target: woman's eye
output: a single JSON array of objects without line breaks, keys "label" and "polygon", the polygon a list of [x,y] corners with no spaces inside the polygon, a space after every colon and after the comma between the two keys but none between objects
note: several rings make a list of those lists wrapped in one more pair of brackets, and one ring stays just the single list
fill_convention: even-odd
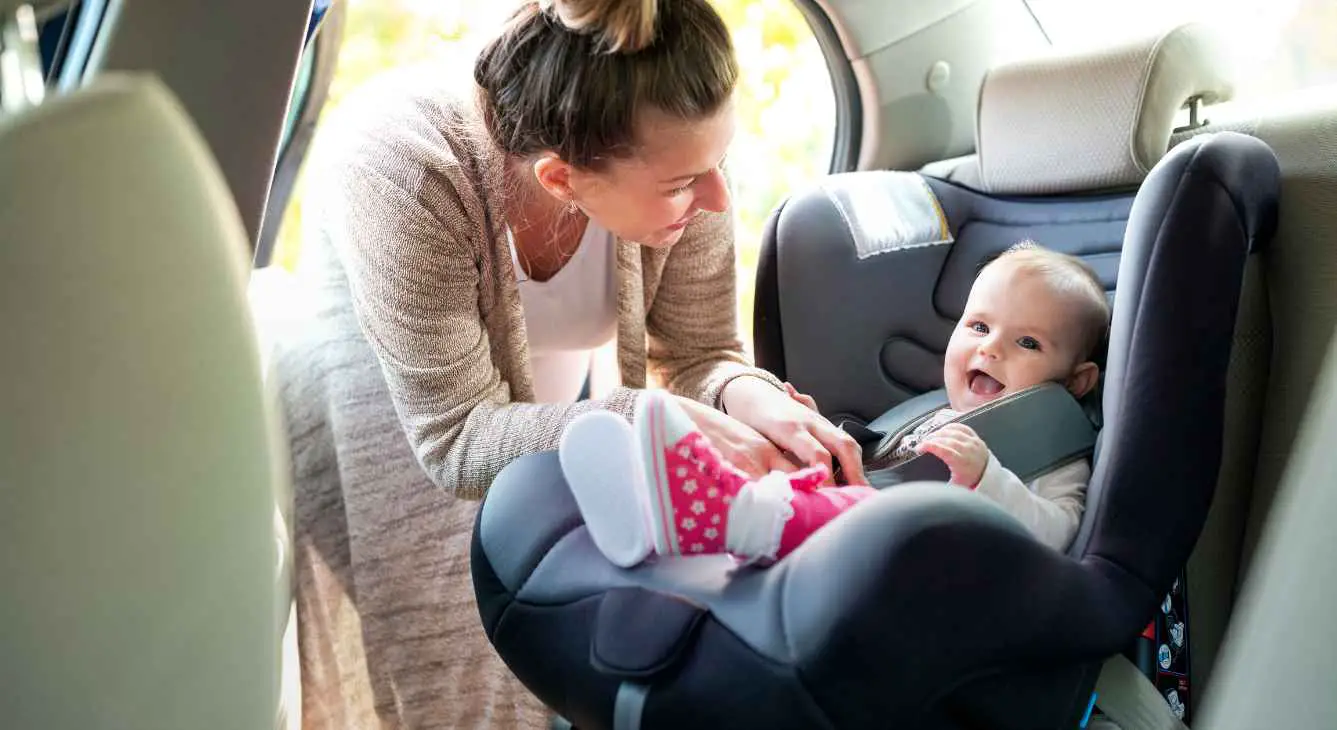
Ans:
[{"label": "woman's eye", "polygon": [[1040,350],[1041,348],[1039,341],[1032,337],[1023,337],[1018,340],[1018,344],[1024,349],[1033,350]]},{"label": "woman's eye", "polygon": [[987,324],[977,321],[969,324],[969,328],[978,333],[983,334],[987,334],[989,331]]},{"label": "woman's eye", "polygon": [[694,182],[666,191],[665,196],[672,197],[683,194],[691,189]]}]

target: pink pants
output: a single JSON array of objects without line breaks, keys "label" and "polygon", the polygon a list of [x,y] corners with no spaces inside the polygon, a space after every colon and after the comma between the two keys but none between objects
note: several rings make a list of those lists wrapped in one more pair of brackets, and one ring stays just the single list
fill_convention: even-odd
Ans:
[{"label": "pink pants", "polygon": [[878,491],[871,486],[851,486],[808,488],[794,483],[795,491],[791,504],[795,514],[786,524],[782,534],[777,559],[781,559],[795,549],[814,533],[837,516]]}]

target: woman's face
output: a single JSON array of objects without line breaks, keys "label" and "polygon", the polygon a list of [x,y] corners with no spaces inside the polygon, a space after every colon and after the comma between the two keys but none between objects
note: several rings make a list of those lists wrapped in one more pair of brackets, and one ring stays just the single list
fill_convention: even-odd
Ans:
[{"label": "woman's face", "polygon": [[716,113],[703,119],[682,120],[652,109],[642,113],[638,126],[638,153],[632,157],[614,160],[599,171],[570,169],[569,184],[573,200],[586,214],[620,238],[656,248],[671,246],[679,240],[686,225],[700,212],[722,212],[728,209],[730,197],[720,166],[734,135],[734,113],[732,102],[726,102]]}]

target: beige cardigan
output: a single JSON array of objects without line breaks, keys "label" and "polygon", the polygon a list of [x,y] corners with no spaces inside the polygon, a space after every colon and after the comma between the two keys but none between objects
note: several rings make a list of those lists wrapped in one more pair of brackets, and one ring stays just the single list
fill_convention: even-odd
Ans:
[{"label": "beige cardigan", "polygon": [[500,469],[519,455],[555,448],[564,424],[583,411],[605,407],[630,417],[636,389],[651,382],[718,408],[722,387],[735,377],[750,373],[780,386],[772,375],[752,367],[744,354],[737,327],[733,216],[705,213],[688,226],[679,243],[665,251],[618,240],[618,359],[623,386],[601,401],[572,405],[534,404],[523,311],[504,228],[503,158],[490,143],[472,108],[435,89],[406,90],[402,85],[367,91],[340,123],[320,167],[309,176],[317,181],[314,237],[333,248],[347,273],[359,321],[380,362],[401,421],[417,457],[435,484],[463,497],[479,498]]}]

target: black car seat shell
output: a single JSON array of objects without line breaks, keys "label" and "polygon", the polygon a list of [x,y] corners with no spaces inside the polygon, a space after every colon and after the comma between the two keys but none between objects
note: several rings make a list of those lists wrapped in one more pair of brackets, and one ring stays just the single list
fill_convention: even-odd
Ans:
[{"label": "black car seat shell", "polygon": [[1300,93],[1271,100],[1262,111],[1244,106],[1237,111],[1214,110],[1207,126],[1177,132],[1170,142],[1173,146],[1203,134],[1232,131],[1257,137],[1274,150],[1282,169],[1278,229],[1266,253],[1247,269],[1228,388],[1225,459],[1211,512],[1188,567],[1189,599],[1194,638],[1191,673],[1197,686],[1210,689],[1217,653],[1272,502],[1302,430],[1301,425],[1323,371],[1324,356],[1337,324],[1337,257],[1331,244],[1337,235],[1337,98],[1325,93]]}]

